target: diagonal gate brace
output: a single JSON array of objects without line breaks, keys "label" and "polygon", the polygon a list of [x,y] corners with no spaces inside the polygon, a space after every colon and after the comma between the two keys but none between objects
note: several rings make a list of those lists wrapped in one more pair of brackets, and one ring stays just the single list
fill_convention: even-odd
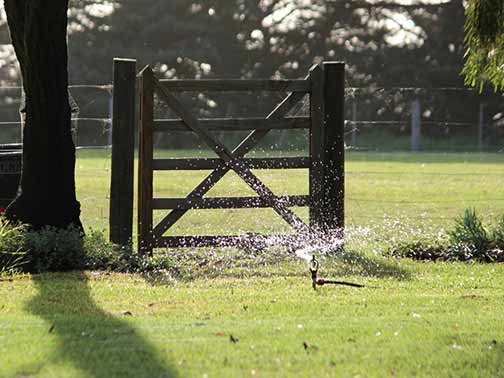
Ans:
[{"label": "diagonal gate brace", "polygon": [[[230,151],[219,141],[200,126],[198,119],[185,109],[183,105],[176,97],[163,87],[159,83],[156,78],[155,82],[156,88],[160,96],[182,120],[188,128],[197,134],[219,157],[225,163],[225,167],[217,169],[200,184],[186,199],[201,197],[223,177],[230,170],[232,170],[267,203],[290,225],[299,232],[309,232],[310,228],[290,209],[283,203],[279,199],[271,190],[246,167],[241,164],[241,159],[267,132],[253,131],[237,148],[234,152]],[[173,212],[154,229],[154,236],[161,236],[172,223],[170,215],[176,213],[173,217],[179,219],[184,214],[183,210],[178,212]],[[277,112],[287,112],[285,104],[291,104],[298,101],[302,98],[302,94],[297,93],[294,95],[290,94],[268,118],[272,118]]]}]

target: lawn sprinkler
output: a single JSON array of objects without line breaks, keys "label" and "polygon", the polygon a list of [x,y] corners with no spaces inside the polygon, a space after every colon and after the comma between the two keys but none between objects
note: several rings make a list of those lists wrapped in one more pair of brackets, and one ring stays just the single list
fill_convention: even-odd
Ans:
[{"label": "lawn sprinkler", "polygon": [[361,288],[365,287],[364,285],[353,283],[342,281],[329,280],[321,279],[317,278],[320,265],[319,261],[316,258],[315,254],[313,254],[312,259],[310,263],[310,270],[312,282],[312,287],[315,291],[317,288],[317,286],[323,286],[328,284],[348,286],[352,287]]}]

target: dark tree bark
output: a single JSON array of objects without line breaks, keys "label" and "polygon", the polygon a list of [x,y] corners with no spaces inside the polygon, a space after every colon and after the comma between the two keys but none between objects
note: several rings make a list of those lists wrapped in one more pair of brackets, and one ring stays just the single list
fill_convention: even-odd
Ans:
[{"label": "dark tree bark", "polygon": [[72,224],[82,229],[80,218],[80,203],[76,200],[75,187],[75,149],[71,134],[71,114],[68,92],[67,16],[68,0],[4,0],[11,37],[20,66],[23,79],[23,87],[25,95],[25,114],[26,120],[23,132],[23,165],[19,192],[17,197],[7,209],[6,215],[9,219],[23,222],[38,228],[48,225],[61,228],[65,228]]}]

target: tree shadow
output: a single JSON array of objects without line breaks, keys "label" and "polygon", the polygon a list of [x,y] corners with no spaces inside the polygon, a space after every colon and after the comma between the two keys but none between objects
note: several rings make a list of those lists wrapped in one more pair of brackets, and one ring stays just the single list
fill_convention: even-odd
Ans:
[{"label": "tree shadow", "polygon": [[33,276],[33,280],[40,291],[27,305],[27,309],[32,313],[44,319],[48,324],[48,337],[57,337],[59,346],[55,355],[51,357],[52,361],[59,364],[71,364],[91,377],[99,378],[120,377],[178,377],[177,371],[159,354],[158,350],[126,321],[117,318],[99,308],[91,297],[87,276],[83,273],[66,274],[38,275]]}]

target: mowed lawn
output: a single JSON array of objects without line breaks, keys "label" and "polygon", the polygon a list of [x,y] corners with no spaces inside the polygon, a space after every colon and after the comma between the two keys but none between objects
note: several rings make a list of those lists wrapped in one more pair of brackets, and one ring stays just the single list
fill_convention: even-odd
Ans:
[{"label": "mowed lawn", "polygon": [[139,276],[101,273],[56,274],[14,278],[0,281],[0,377],[352,377],[504,377],[504,310],[504,265],[392,263],[380,260],[361,259],[351,264],[341,260],[325,265],[324,275],[341,277],[368,285],[365,289],[324,287],[316,292],[312,290],[303,264],[296,263],[245,272],[223,272],[220,278],[201,278],[156,285]]},{"label": "mowed lawn", "polygon": [[[231,252],[217,251],[200,261],[188,252],[189,259],[177,258],[178,269],[191,273],[180,276],[156,277],[96,272],[10,277],[0,277],[0,377],[424,377],[504,377],[504,264],[424,263],[380,257],[383,247],[406,233],[436,232],[452,225],[453,219],[469,206],[475,207],[489,221],[504,213],[504,198],[500,189],[504,183],[503,154],[409,154],[349,153],[347,163],[347,221],[350,231],[345,255],[322,261],[320,276],[362,283],[366,288],[322,287],[316,292],[312,290],[306,263],[292,257],[258,257],[244,260],[243,254],[236,254],[236,262],[228,257]],[[109,152],[79,152],[77,182],[86,227],[106,228],[108,214]],[[269,211],[197,211],[187,216],[174,233],[189,234],[288,230]],[[302,171],[275,172],[258,170],[258,175],[278,193],[307,193],[307,173]],[[194,172],[156,175],[156,196],[183,196],[204,176]],[[213,190],[211,195],[244,195],[252,193],[231,176]]]}]

